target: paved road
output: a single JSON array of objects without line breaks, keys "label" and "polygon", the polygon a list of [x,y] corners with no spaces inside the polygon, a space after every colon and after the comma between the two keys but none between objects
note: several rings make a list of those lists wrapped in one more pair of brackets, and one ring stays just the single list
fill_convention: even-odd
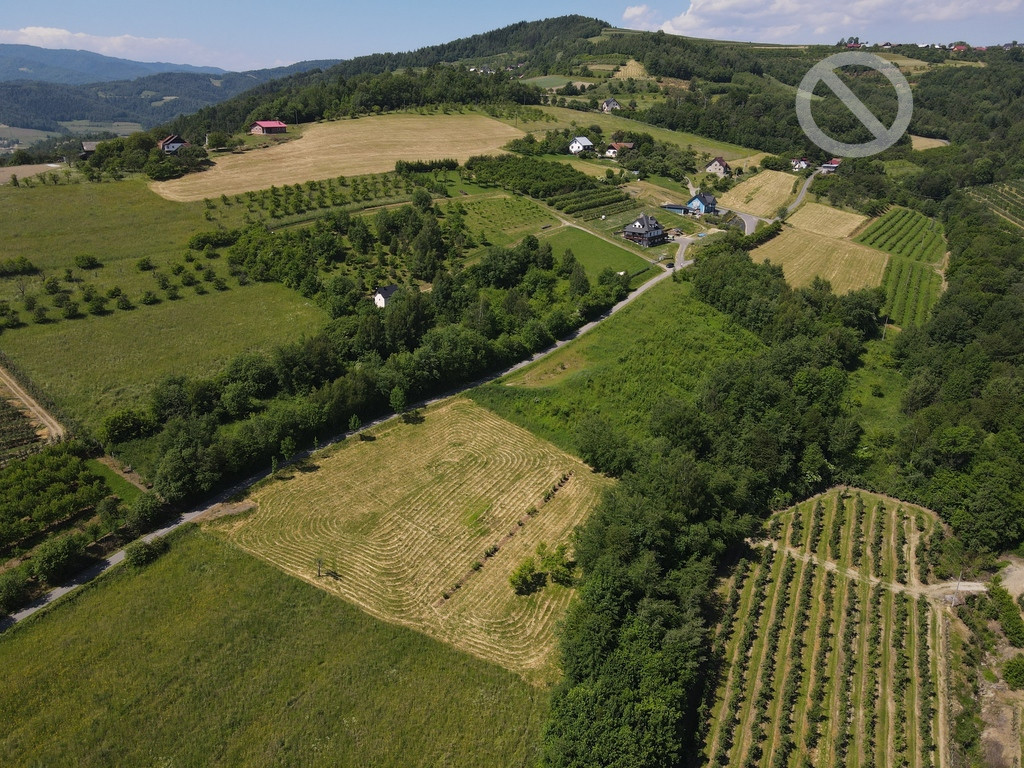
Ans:
[{"label": "paved road", "polygon": [[810,186],[814,179],[814,177],[817,172],[807,177],[794,202],[787,207],[787,213],[794,211],[803,201]]},{"label": "paved road", "polygon": [[[411,408],[421,408],[440,401],[471,388],[519,370],[551,354],[594,328],[609,317],[620,311],[654,286],[672,275],[674,270],[662,268],[659,274],[636,289],[598,318],[582,326],[566,338],[558,341],[551,347],[536,354],[529,358],[506,369],[461,386],[434,398],[413,404]],[[80,574],[68,583],[45,594],[28,606],[9,617],[0,617],[0,632],[51,604],[69,592],[92,580],[124,560],[124,550],[119,550]],[[162,528],[143,537],[145,541],[150,541],[190,522],[269,475],[269,470],[263,470],[208,499],[179,516]],[[391,414],[364,425],[363,430],[378,425],[396,417]],[[343,432],[328,440],[324,447],[345,439],[351,433]],[[303,451],[292,461],[299,461],[309,457],[312,451]],[[685,245],[680,244],[680,257],[685,250]]]}]

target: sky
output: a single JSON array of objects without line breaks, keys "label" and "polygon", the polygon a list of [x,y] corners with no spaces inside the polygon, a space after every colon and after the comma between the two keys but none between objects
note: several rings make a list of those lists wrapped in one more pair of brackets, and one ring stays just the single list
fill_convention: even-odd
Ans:
[{"label": "sky", "polygon": [[173,5],[122,0],[50,0],[44,3],[13,3],[0,14],[0,42],[87,50],[128,59],[216,66],[231,70],[266,68],[312,59],[344,59],[375,52],[404,51],[448,41],[522,21],[576,13],[600,18],[615,26],[721,39],[778,43],[832,43],[852,35],[869,42],[950,42],[963,40],[975,45],[1024,40],[1024,0],[990,0],[981,4],[955,0],[655,0],[633,4],[612,0],[571,3],[560,0],[519,0],[507,3],[400,0],[355,3],[350,0],[295,0],[291,3],[263,0],[177,0]]}]

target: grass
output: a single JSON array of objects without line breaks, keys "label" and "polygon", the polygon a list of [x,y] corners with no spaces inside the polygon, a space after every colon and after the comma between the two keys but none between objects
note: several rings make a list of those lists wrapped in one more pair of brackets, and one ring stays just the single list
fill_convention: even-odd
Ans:
[{"label": "grass", "polygon": [[483,763],[513,767],[534,765],[547,695],[504,670],[458,652],[419,633],[373,619],[343,601],[278,571],[214,536],[186,528],[165,555],[141,572],[120,568],[51,609],[0,636],[0,716],[4,723],[0,749],[9,765],[272,765],[477,766]]},{"label": "grass", "polygon": [[138,308],[131,311],[21,328],[0,337],[1,347],[52,401],[90,427],[97,427],[108,412],[144,402],[152,383],[169,374],[200,376],[214,374],[229,358],[246,349],[267,349],[318,329],[326,319],[326,313],[283,285],[266,283],[246,286]]},{"label": "grass", "polygon": [[[933,663],[936,651],[916,629],[918,597],[894,579],[897,550],[896,528],[901,527],[910,537],[902,550],[912,571],[917,536],[926,537],[937,522],[932,512],[863,491],[835,489],[777,514],[772,524],[778,534],[763,545],[778,548],[769,565],[763,562],[751,566],[743,583],[736,584],[741,600],[732,624],[723,628],[727,662],[711,714],[712,727],[705,745],[706,756],[716,764],[735,766],[755,764],[803,765],[813,757],[816,765],[865,765],[865,753],[873,755],[872,765],[899,764],[901,757],[918,766],[919,737],[932,734],[933,723],[920,717],[920,708],[931,695],[917,675],[917,654],[925,654]],[[876,506],[884,516],[883,550],[874,552],[870,535],[858,555],[854,542],[867,529]],[[748,646],[740,642],[747,619],[758,600],[764,604]],[[908,659],[909,680],[903,693],[896,686],[896,656]],[[905,624],[897,621],[895,590],[910,604]],[[882,584],[869,583],[875,557],[885,561]],[[788,733],[792,749],[786,760],[776,760],[782,733]],[[794,578],[784,590],[780,576],[784,559],[793,564]],[[802,533],[795,548],[789,546],[795,516],[803,517]],[[771,576],[757,595],[752,585],[767,566]],[[905,748],[896,750],[895,729],[906,732]],[[881,589],[881,612],[872,609],[871,594]],[[861,522],[857,520],[854,504],[858,497],[865,503]],[[816,545],[812,545],[810,533],[816,519],[821,523]],[[912,520],[920,514],[925,530],[919,534]],[[815,704],[821,704],[821,719],[810,716]],[[928,605],[933,622],[939,616],[936,605]],[[773,632],[778,640],[774,652],[769,644]],[[808,601],[798,599],[803,587],[807,589]],[[834,579],[834,588],[825,589],[826,578]],[[821,627],[827,619],[832,627],[826,632]],[[877,715],[877,725],[867,714]]]},{"label": "grass", "polygon": [[[535,682],[555,680],[554,629],[573,592],[553,585],[528,597],[516,596],[509,583],[511,572],[543,542],[552,546],[567,540],[574,526],[583,520],[610,482],[573,458],[466,399],[458,397],[426,410],[423,423],[390,422],[372,431],[373,440],[349,442],[251,493],[259,508],[242,518],[223,518],[212,525],[237,544],[291,574],[343,598],[378,618],[415,628],[457,648],[514,671]],[[548,502],[544,496],[565,475],[570,477]],[[489,558],[484,552],[494,544],[500,548]],[[327,573],[317,577],[318,557]]]},{"label": "grass", "polygon": [[594,283],[603,269],[611,269],[616,272],[623,271],[630,275],[635,275],[630,282],[630,287],[634,288],[655,276],[657,268],[652,266],[649,262],[632,252],[575,227],[563,227],[543,236],[543,240],[550,243],[556,258],[560,258],[566,249],[570,249],[585,269],[588,277]]},{"label": "grass", "polygon": [[911,134],[910,137],[913,151],[924,151],[930,149],[947,146],[949,145],[949,141],[944,139],[930,138]]},{"label": "grass", "polygon": [[130,506],[143,492],[120,474],[105,464],[95,459],[89,459],[86,463],[93,474],[101,476],[106,482],[112,493],[116,495],[126,504]]},{"label": "grass", "polygon": [[781,265],[788,282],[795,287],[808,286],[817,275],[829,281],[834,291],[840,294],[861,288],[881,285],[888,257],[873,249],[848,241],[825,236],[787,226],[781,234],[753,251],[750,256],[757,262],[769,260],[774,264]]},{"label": "grass", "polygon": [[853,213],[842,211],[827,205],[811,202],[806,202],[797,211],[787,218],[787,222],[796,228],[816,234],[834,238],[845,238],[850,236],[868,221],[868,217]]},{"label": "grass", "polygon": [[59,123],[71,133],[85,134],[114,133],[119,136],[126,136],[136,132],[144,130],[142,124],[134,122],[118,121],[104,121],[72,120]]},{"label": "grass", "polygon": [[464,220],[469,231],[476,239],[482,231],[486,235],[487,241],[493,245],[504,246],[510,245],[528,234],[538,234],[544,226],[558,225],[558,219],[545,207],[524,196],[503,194],[476,198],[471,198],[459,201],[466,212]]},{"label": "grass", "polygon": [[[142,257],[148,257],[157,269],[165,269],[172,260],[178,260],[187,248],[187,240],[194,232],[214,229],[218,223],[229,227],[241,224],[243,205],[219,210],[215,221],[206,220],[202,203],[178,204],[169,202],[150,192],[141,178],[112,183],[80,183],[0,189],[0,203],[5,211],[5,258],[25,257],[46,275],[62,275],[70,267],[77,276],[93,284],[102,292],[116,285],[136,299],[144,290],[155,288],[152,275],[140,272],[135,263]],[[0,299],[19,300],[18,279],[0,279]],[[85,272],[75,266],[75,256],[94,255],[103,267]],[[41,293],[40,278],[32,278],[28,292]],[[212,263],[222,275],[227,273],[224,264]]]},{"label": "grass", "polygon": [[779,209],[794,197],[793,187],[795,181],[799,181],[799,177],[780,171],[764,170],[747,179],[720,196],[719,203],[721,207],[733,209],[763,217],[775,216]]},{"label": "grass", "polygon": [[691,285],[665,280],[576,342],[500,381],[469,391],[469,396],[508,419],[565,448],[574,451],[574,427],[585,415],[596,411],[633,436],[645,435],[653,408],[667,396],[693,400],[704,370],[717,361],[760,348],[760,341],[734,324],[723,314],[690,296]]},{"label": "grass", "polygon": [[[758,152],[756,150],[710,139],[693,134],[664,129],[616,115],[608,115],[596,112],[583,113],[566,108],[549,106],[543,106],[539,108],[549,116],[554,118],[554,122],[545,121],[534,129],[530,124],[519,121],[518,125],[525,130],[535,130],[540,133],[546,131],[598,124],[607,138],[617,131],[632,131],[649,134],[656,139],[685,149],[689,147],[699,153],[705,152],[712,156],[720,156],[728,160],[749,156]],[[615,97],[622,103],[629,102],[628,94]]]},{"label": "grass", "polygon": [[302,138],[258,151],[222,156],[214,167],[206,172],[151,185],[156,192],[170,200],[192,201],[318,179],[393,171],[396,160],[419,160],[455,158],[462,162],[473,155],[497,151],[510,140],[522,135],[522,131],[484,115],[471,113],[435,114],[396,113],[357,119],[349,119],[303,126]]},{"label": "grass", "polygon": [[34,129],[22,128],[5,125],[0,125],[0,138],[11,139],[15,140],[20,144],[28,146],[52,137],[60,135],[54,132]]},{"label": "grass", "polygon": [[573,81],[569,77],[561,75],[548,75],[526,79],[522,82],[529,84],[535,85],[540,88],[545,89],[560,88]]}]

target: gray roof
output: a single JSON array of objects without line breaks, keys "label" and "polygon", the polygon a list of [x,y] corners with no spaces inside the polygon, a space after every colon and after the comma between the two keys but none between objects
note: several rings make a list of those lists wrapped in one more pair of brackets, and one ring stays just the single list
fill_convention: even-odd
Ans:
[{"label": "gray roof", "polygon": [[581,136],[577,136],[573,140],[584,146],[593,146],[593,144],[587,137]]},{"label": "gray roof", "polygon": [[400,287],[397,285],[394,284],[378,288],[375,292],[375,295],[380,295],[386,300],[390,298]]},{"label": "gray roof", "polygon": [[653,217],[646,214],[641,214],[634,222],[626,227],[627,231],[640,233],[649,232],[655,230],[661,230],[662,228],[659,222]]}]

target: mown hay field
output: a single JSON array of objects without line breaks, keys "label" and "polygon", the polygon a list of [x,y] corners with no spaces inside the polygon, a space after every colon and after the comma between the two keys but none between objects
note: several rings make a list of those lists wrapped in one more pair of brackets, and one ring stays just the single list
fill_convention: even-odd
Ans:
[{"label": "mown hay field", "polygon": [[[592,472],[585,464],[463,397],[426,409],[422,423],[389,422],[372,431],[373,440],[351,440],[283,480],[271,481],[251,494],[258,508],[241,518],[223,518],[210,524],[238,545],[288,572],[354,604],[378,618],[417,629],[466,652],[514,671],[533,683],[549,682],[556,678],[554,629],[573,592],[555,584],[529,596],[517,596],[508,582],[512,571],[543,542],[551,547],[567,540],[573,528],[585,518],[611,481]],[[557,484],[558,489],[547,502],[544,498]]]},{"label": "mown hay field", "polygon": [[764,217],[774,216],[781,206],[785,205],[793,196],[793,187],[797,177],[781,171],[764,170],[745,180],[719,197],[720,207],[737,210],[742,212]]},{"label": "mown hay field", "polygon": [[313,180],[392,171],[397,160],[419,160],[454,158],[461,162],[473,155],[497,151],[510,140],[524,134],[521,130],[481,114],[428,115],[400,113],[304,126],[302,138],[263,149],[224,156],[208,171],[165,182],[155,182],[150,186],[161,196],[174,201],[193,201]]},{"label": "mown hay field", "polygon": [[812,233],[834,238],[848,238],[868,221],[868,217],[862,215],[844,211],[822,204],[811,202],[806,202],[797,211],[787,218],[786,222],[795,227]]},{"label": "mown hay field", "polygon": [[866,287],[881,286],[888,258],[886,254],[862,245],[793,228],[786,228],[781,234],[752,252],[750,257],[759,262],[769,260],[774,264],[781,265],[787,280],[792,286],[801,287],[809,285],[817,275],[830,282],[834,291],[840,294]]},{"label": "mown hay field", "polygon": [[728,587],[724,616],[714,644],[730,663],[723,671],[705,746],[712,765],[902,766],[929,768],[941,763],[942,708],[940,697],[944,668],[940,668],[940,616],[930,597],[943,589],[922,586],[939,524],[931,511],[863,491],[835,489],[772,517],[762,549],[741,564]]},{"label": "mown hay field", "polygon": [[343,601],[290,576],[218,538],[189,527],[174,535],[170,551],[140,572],[120,567],[44,612],[0,635],[0,751],[5,766],[169,765],[182,766],[428,766],[522,768],[536,765],[548,694],[505,670],[457,651],[418,632],[376,620]]},{"label": "mown hay field", "polygon": [[949,145],[949,141],[944,139],[939,139],[914,135],[910,135],[912,147],[914,151],[924,151],[930,149],[941,147]]}]

